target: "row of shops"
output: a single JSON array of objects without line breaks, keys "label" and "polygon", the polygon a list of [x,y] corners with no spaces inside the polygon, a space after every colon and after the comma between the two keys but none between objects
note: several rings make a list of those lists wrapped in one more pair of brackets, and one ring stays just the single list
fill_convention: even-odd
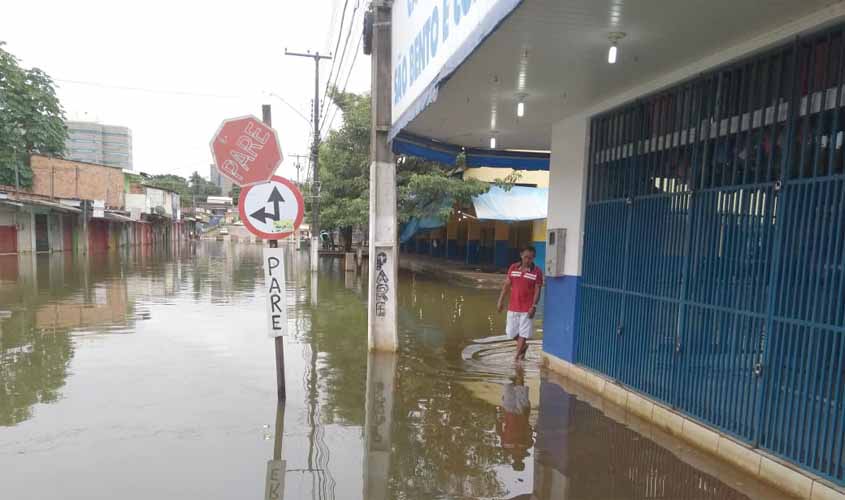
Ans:
[{"label": "row of shops", "polygon": [[12,187],[0,186],[0,254],[71,252],[79,254],[98,253],[136,246],[164,245],[188,239],[194,231],[195,219],[182,217],[179,195],[175,192],[143,185],[133,174],[127,175],[118,168],[33,155],[31,159],[34,180],[32,188],[27,190],[16,190]]},{"label": "row of shops", "polygon": [[[845,152],[845,3],[824,0],[739,2],[729,0],[653,2],[558,0],[458,2],[422,1],[406,3],[374,1],[376,12],[390,15],[392,92],[390,141],[394,152],[454,165],[461,154],[469,167],[487,166],[548,171],[546,261],[563,265],[546,271],[543,356],[563,373],[595,373],[603,386],[624,388],[668,421],[702,431],[700,447],[708,449],[706,436],[724,440],[744,458],[731,462],[802,498],[845,498]],[[406,250],[440,255],[461,259],[504,262],[510,251],[496,252],[499,242],[519,240],[523,223],[478,216],[478,220],[456,221],[405,241]],[[570,471],[556,470],[565,491]]]},{"label": "row of shops", "polygon": [[474,198],[471,206],[455,206],[448,220],[444,221],[436,217],[410,220],[404,227],[399,239],[401,252],[434,257],[483,268],[496,269],[506,268],[519,259],[519,251],[527,246],[533,246],[537,252],[535,262],[542,266],[545,261],[546,247],[546,213],[548,189],[530,186],[514,186],[507,189],[492,185],[489,192]]}]

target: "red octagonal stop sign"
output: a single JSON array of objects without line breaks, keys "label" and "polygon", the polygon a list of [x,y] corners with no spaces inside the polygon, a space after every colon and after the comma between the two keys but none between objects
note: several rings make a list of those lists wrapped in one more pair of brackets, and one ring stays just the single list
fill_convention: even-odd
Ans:
[{"label": "red octagonal stop sign", "polygon": [[223,121],[211,143],[212,154],[219,173],[239,186],[247,186],[269,181],[283,159],[276,131],[253,116],[244,116]]}]

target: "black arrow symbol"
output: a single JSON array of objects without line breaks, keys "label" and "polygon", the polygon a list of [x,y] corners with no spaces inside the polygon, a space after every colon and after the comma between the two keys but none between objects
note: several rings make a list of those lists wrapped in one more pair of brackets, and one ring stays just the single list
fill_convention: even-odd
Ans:
[{"label": "black arrow symbol", "polygon": [[279,204],[285,201],[277,187],[274,186],[274,188],[269,197],[267,203],[273,203],[274,207],[274,212],[271,214],[267,213],[265,206],[251,214],[251,217],[256,219],[265,224],[267,218],[278,222],[280,215],[280,208]]}]

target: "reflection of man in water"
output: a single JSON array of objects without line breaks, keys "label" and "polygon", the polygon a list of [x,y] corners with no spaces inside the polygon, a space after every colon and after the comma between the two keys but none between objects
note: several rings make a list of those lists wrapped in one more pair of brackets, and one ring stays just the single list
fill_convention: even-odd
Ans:
[{"label": "reflection of man in water", "polygon": [[504,414],[497,423],[497,433],[500,435],[502,446],[512,458],[514,470],[521,471],[525,469],[524,459],[529,455],[528,451],[533,445],[533,435],[529,420],[530,410],[529,390],[524,384],[524,373],[523,369],[517,369],[512,383],[505,384],[503,389],[502,406]]}]

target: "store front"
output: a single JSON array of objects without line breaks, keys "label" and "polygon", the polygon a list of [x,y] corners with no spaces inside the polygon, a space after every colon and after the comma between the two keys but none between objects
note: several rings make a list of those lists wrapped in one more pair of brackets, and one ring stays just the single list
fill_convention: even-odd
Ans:
[{"label": "store front", "polygon": [[[407,41],[419,16],[398,4],[393,8],[394,80],[393,136],[395,153],[425,156],[461,150],[470,159],[491,163],[546,158],[550,176],[547,230],[565,230],[562,272],[548,273],[543,351],[549,358],[594,371],[721,433],[785,459],[813,476],[845,486],[845,360],[845,177],[843,151],[845,88],[845,6],[822,1],[761,2],[684,1],[637,4],[615,1],[538,1],[472,3],[478,18],[461,43],[443,44],[443,14],[439,2],[415,2],[414,12],[432,10],[425,33],[440,43]],[[411,84],[404,77],[407,53],[411,55]],[[431,31],[435,16],[442,22],[440,32]],[[414,150],[404,143],[411,136]]]}]

